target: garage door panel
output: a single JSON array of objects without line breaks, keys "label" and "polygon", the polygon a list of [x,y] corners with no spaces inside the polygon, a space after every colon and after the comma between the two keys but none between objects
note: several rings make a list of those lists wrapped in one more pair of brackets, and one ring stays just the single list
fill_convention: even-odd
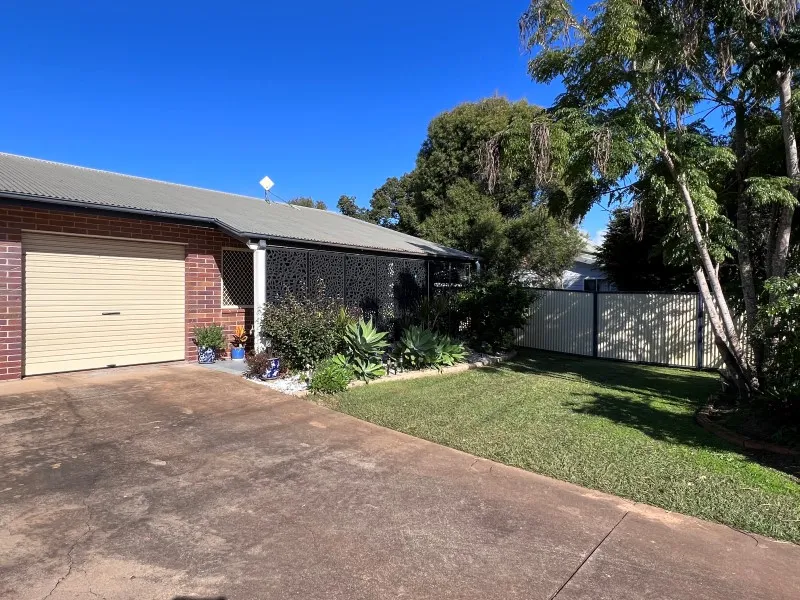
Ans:
[{"label": "garage door panel", "polygon": [[25,375],[179,359],[184,358],[185,334],[184,306],[185,302],[184,262],[185,247],[176,245],[47,234],[24,234],[23,241],[25,284]]},{"label": "garage door panel", "polygon": [[[144,339],[132,342],[120,339],[118,340],[110,340],[106,343],[99,346],[96,342],[86,341],[74,343],[66,342],[60,345],[48,346],[39,350],[33,350],[25,356],[45,362],[49,360],[59,360],[64,357],[80,355],[79,358],[122,357],[128,354],[137,355],[145,353],[149,351],[174,353],[179,351],[183,359],[184,345],[164,344],[155,339]],[[112,364],[112,360],[107,364]]]},{"label": "garage door panel", "polygon": [[[149,330],[151,326],[139,323],[124,327],[116,328],[110,332],[107,327],[99,326],[90,326],[74,328],[65,328],[61,330],[70,344],[76,344],[86,341],[96,343],[100,337],[106,345],[120,340],[130,342],[132,338],[137,340],[143,330]],[[171,324],[153,325],[152,329],[158,329],[160,339],[175,340],[185,335],[185,330]],[[36,342],[41,340],[50,342],[52,335],[48,328],[32,329],[27,332],[27,339]],[[156,335],[152,338],[142,337],[142,339],[148,339],[148,343],[154,344]]]},{"label": "garage door panel", "polygon": [[[101,294],[82,297],[76,294],[65,295],[58,291],[45,294],[34,294],[26,299],[26,305],[34,306],[53,307],[54,303],[59,306],[82,307],[89,309],[96,309],[99,317],[108,308],[115,308],[122,307],[135,308],[143,303],[147,303],[150,307],[165,306],[173,306],[176,301],[185,299],[183,291],[162,294],[151,288],[140,288],[136,291],[137,297],[132,298],[131,293]],[[86,292],[92,294],[93,288],[87,288]]]},{"label": "garage door panel", "polygon": [[121,366],[171,361],[176,360],[174,351],[155,351],[151,350],[146,352],[137,354],[127,354],[116,356],[105,355],[100,357],[84,357],[78,358],[62,357],[53,361],[41,361],[26,367],[25,375],[38,375],[70,371],[104,368],[111,366]]},{"label": "garage door panel", "polygon": [[50,254],[62,257],[101,256],[107,258],[135,259],[140,258],[154,258],[160,260],[174,258],[176,254],[167,255],[165,249],[178,249],[183,253],[184,247],[178,244],[96,237],[90,237],[71,235],[59,235],[47,233],[26,233],[25,235],[35,247],[36,255]]}]

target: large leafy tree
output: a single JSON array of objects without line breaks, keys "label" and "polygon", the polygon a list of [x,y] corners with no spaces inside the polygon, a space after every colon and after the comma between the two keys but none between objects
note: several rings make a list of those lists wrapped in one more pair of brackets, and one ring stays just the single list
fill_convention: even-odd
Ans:
[{"label": "large leafy tree", "polygon": [[[546,197],[571,193],[554,172],[559,171],[531,160],[531,138],[541,132],[541,123],[547,118],[545,111],[524,101],[511,102],[503,98],[491,98],[475,103],[465,103],[432,119],[413,170],[399,178],[391,177],[374,193],[368,210],[340,203],[342,212],[468,251],[481,256],[487,269],[503,275],[511,275],[521,270],[533,271],[543,277],[558,275],[570,264],[586,243],[569,220],[552,218],[546,206]],[[555,158],[566,153],[567,139],[560,131],[551,135]]]},{"label": "large leafy tree", "polygon": [[[799,178],[791,109],[791,80],[798,61],[792,28],[797,10],[797,1],[602,0],[584,15],[574,13],[565,0],[533,0],[520,21],[523,38],[534,53],[528,68],[535,81],[548,82],[560,77],[566,89],[552,112],[556,125],[573,133],[568,171],[585,195],[566,205],[577,214],[602,197],[636,199],[635,181],[646,179],[659,216],[672,224],[668,236],[673,242],[673,255],[692,268],[729,375],[744,397],[759,389],[763,353],[752,364],[744,349],[719,277],[719,265],[736,253],[750,332],[757,331],[758,295],[751,249],[757,245],[767,277],[784,277],[791,243],[791,228]],[[771,112],[782,125],[786,171],[781,176],[752,176],[747,161],[749,122]],[[718,109],[732,119],[731,144],[719,143],[707,126],[706,115]],[[715,182],[732,170],[736,173],[734,220],[730,219]],[[754,243],[751,211],[762,213],[769,207],[764,244]]]}]

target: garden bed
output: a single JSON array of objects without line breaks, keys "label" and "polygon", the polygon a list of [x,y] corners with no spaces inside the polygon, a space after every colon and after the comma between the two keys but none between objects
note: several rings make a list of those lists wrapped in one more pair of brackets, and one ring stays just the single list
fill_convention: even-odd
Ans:
[{"label": "garden bed", "polygon": [[[452,374],[496,364],[502,361],[507,360],[515,356],[515,352],[491,354],[474,352],[470,354],[465,362],[440,369],[430,368],[426,369],[391,372],[377,379],[366,382],[360,380],[352,381],[348,387],[352,388],[386,382],[406,380]],[[255,378],[247,378],[248,380],[286,394],[302,397],[309,394],[307,381],[298,375],[293,375],[270,380],[263,380]]]},{"label": "garden bed", "polygon": [[465,362],[439,369],[434,368],[430,368],[418,370],[410,370],[391,372],[380,378],[368,382],[357,380],[350,383],[348,387],[351,388],[387,382],[407,380],[453,374],[473,369],[496,364],[502,361],[507,360],[516,355],[516,351],[506,353],[491,354],[481,353],[471,353],[467,358]]}]

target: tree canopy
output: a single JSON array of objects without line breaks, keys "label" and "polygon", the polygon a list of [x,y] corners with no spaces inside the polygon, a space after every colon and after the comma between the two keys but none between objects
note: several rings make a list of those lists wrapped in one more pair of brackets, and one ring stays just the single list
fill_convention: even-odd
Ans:
[{"label": "tree canopy", "polygon": [[618,208],[613,211],[604,239],[597,252],[598,265],[606,274],[620,292],[655,292],[696,291],[693,269],[689,265],[671,263],[664,245],[668,235],[669,224],[659,219],[657,212],[651,205],[645,205],[641,210],[645,213],[637,215],[641,225],[638,230],[632,226],[632,211],[630,207]]},{"label": "tree canopy", "polygon": [[322,210],[327,210],[326,204],[322,201],[315,201],[309,197],[297,197],[288,201],[287,204]]},{"label": "tree canopy", "polygon": [[[503,98],[491,98],[475,103],[465,103],[434,118],[429,125],[428,134],[417,157],[415,168],[401,177],[391,177],[373,193],[369,208],[358,208],[353,198],[343,196],[338,204],[340,212],[474,253],[482,257],[488,269],[507,275],[523,270],[532,271],[545,278],[560,274],[583,248],[585,241],[568,219],[554,219],[544,201],[551,194],[565,194],[565,186],[555,179],[545,180],[538,165],[530,160],[530,137],[537,123],[546,117],[543,109],[523,101],[511,102]],[[555,144],[564,149],[567,145],[564,137],[553,136]]]}]

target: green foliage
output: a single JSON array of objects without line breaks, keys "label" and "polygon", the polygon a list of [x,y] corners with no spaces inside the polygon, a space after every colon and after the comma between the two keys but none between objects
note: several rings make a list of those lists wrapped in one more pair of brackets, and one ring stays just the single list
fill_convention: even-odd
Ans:
[{"label": "green foliage", "polygon": [[446,366],[452,366],[457,363],[463,362],[467,356],[467,352],[462,343],[455,341],[447,335],[437,335],[437,361],[439,365]]},{"label": "green foliage", "polygon": [[388,346],[388,342],[386,339],[387,333],[379,331],[374,325],[372,319],[365,321],[361,317],[357,322],[353,322],[347,325],[344,335],[345,346],[347,355],[353,359],[359,358],[366,362],[370,362],[379,361]]},{"label": "green foliage", "polygon": [[246,368],[244,374],[248,378],[262,379],[272,366],[272,362],[275,357],[270,347],[262,351],[254,354],[250,354],[245,357]]},{"label": "green foliage", "polygon": [[351,322],[346,325],[343,337],[344,345],[344,355],[336,356],[335,360],[340,363],[345,362],[349,364],[357,378],[366,381],[385,375],[386,371],[382,361],[383,355],[388,346],[387,333],[377,330],[372,320],[366,321],[361,317],[356,321]]},{"label": "green foliage", "polygon": [[310,208],[314,208],[320,210],[327,210],[327,205],[322,201],[315,201],[309,197],[298,197],[288,201],[287,204],[296,206],[300,206]]},{"label": "green foliage", "polygon": [[694,275],[690,266],[670,264],[666,255],[665,240],[668,236],[669,221],[659,218],[656,208],[650,203],[642,205],[636,228],[642,237],[637,237],[631,222],[631,209],[618,209],[613,212],[602,244],[598,250],[598,265],[620,292],[660,291],[664,292],[685,291],[697,291]]},{"label": "green foliage", "polygon": [[299,296],[288,294],[284,297],[267,303],[264,308],[260,326],[261,339],[271,338],[273,347],[288,368],[295,370],[306,369],[331,356],[338,350],[342,340],[341,323],[341,306],[336,300],[326,297],[323,290],[319,289],[315,293]]},{"label": "green foliage", "polygon": [[315,369],[311,377],[309,384],[309,391],[314,394],[331,394],[340,392],[346,390],[348,385],[353,378],[354,374],[352,367],[348,364],[342,355],[338,355],[340,358],[335,357],[322,362]]},{"label": "green foliage", "polygon": [[358,357],[351,358],[350,364],[354,372],[356,378],[366,382],[384,376],[386,373],[386,369],[382,362],[376,359],[365,359]]},{"label": "green foliage", "polygon": [[752,199],[754,206],[780,205],[789,206],[795,206],[799,202],[792,190],[796,183],[794,180],[788,177],[777,177],[751,177],[746,180],[747,186],[746,192]]},{"label": "green foliage", "polygon": [[358,206],[356,203],[356,198],[353,196],[341,195],[337,203],[337,207],[340,213],[346,216],[369,222],[375,222],[369,210]]},{"label": "green foliage", "polygon": [[401,366],[408,368],[417,369],[434,365],[437,357],[437,342],[435,334],[431,330],[412,325],[403,332],[395,348],[395,353]]},{"label": "green foliage", "polygon": [[455,300],[455,311],[459,323],[465,323],[467,327],[466,334],[472,347],[496,349],[511,347],[514,341],[514,330],[525,324],[533,298],[531,292],[520,287],[510,280],[493,277],[477,278],[457,294]]},{"label": "green foliage", "polygon": [[795,274],[782,278],[771,278],[765,284],[765,291],[769,298],[762,308],[762,328],[772,332],[773,343],[767,346],[767,356],[765,362],[768,377],[764,392],[768,407],[780,418],[785,418],[797,428],[800,421],[800,274]]},{"label": "green foliage", "polygon": [[204,347],[219,350],[225,347],[225,340],[224,331],[221,325],[212,324],[212,325],[197,327],[194,330],[194,340],[196,345],[202,348]]},{"label": "green foliage", "polygon": [[799,67],[800,36],[795,20],[798,6],[781,2],[758,5],[713,1],[689,5],[681,0],[645,2],[603,0],[583,10],[561,0],[531,0],[519,23],[523,38],[533,55],[528,68],[533,79],[543,84],[559,79],[566,89],[550,112],[551,127],[562,128],[570,138],[569,154],[560,156],[562,176],[580,193],[549,195],[548,204],[555,213],[571,219],[583,217],[593,205],[606,199],[649,209],[661,226],[659,251],[665,263],[687,271],[701,265],[712,290],[724,286],[725,298],[715,299],[721,315],[729,315],[741,297],[753,358],[730,358],[739,351],[729,334],[718,335],[716,341],[727,348],[727,367],[740,372],[740,394],[749,396],[748,388],[763,387],[762,349],[781,345],[774,328],[763,327],[757,339],[759,305],[769,294],[761,293],[768,277],[785,274],[786,248],[791,245],[792,209],[797,203],[798,183],[786,177],[791,140],[789,115],[798,108],[777,99],[781,72],[791,74]]},{"label": "green foliage", "polygon": [[403,368],[419,369],[429,367],[440,369],[445,366],[451,366],[464,360],[467,354],[465,349],[461,343],[455,342],[448,336],[417,326],[411,326],[406,329],[396,344],[394,352],[398,363]]},{"label": "green foliage", "polygon": [[[340,203],[340,212],[480,255],[487,270],[509,274],[521,269],[534,271],[544,277],[561,273],[581,250],[583,242],[578,232],[570,223],[554,219],[542,204],[549,196],[570,193],[559,174],[546,181],[531,163],[531,123],[547,118],[543,110],[524,101],[511,102],[503,98],[492,98],[475,103],[466,103],[438,116],[429,123],[427,136],[418,155],[415,169],[400,178],[392,177],[374,192],[369,209],[358,208],[348,197]],[[569,154],[568,138],[562,129],[554,128],[549,137],[550,146],[558,151],[551,163],[560,168],[561,158]]]}]

